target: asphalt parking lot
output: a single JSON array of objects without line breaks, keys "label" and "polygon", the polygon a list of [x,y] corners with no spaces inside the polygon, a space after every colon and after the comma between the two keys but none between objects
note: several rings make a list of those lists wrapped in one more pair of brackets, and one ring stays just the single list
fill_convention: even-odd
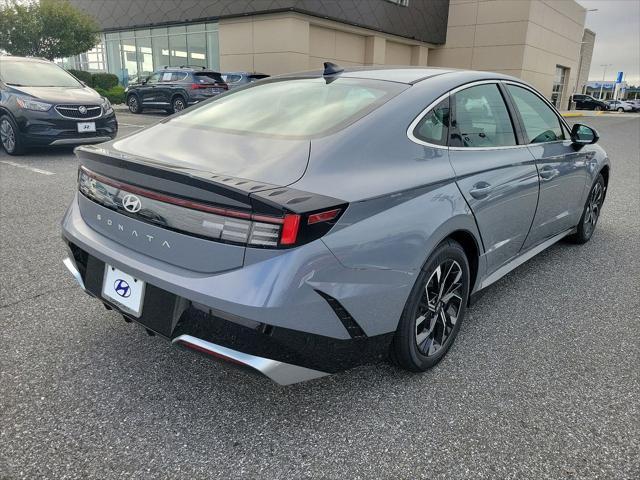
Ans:
[{"label": "asphalt parking lot", "polygon": [[[77,164],[71,150],[39,151],[20,158],[0,154],[0,478],[225,478],[289,479],[294,478],[437,478],[640,479],[640,119],[638,115],[607,115],[580,120],[597,128],[614,165],[608,196],[594,238],[584,246],[557,244],[490,287],[469,312],[454,347],[438,367],[422,375],[412,375],[385,364],[364,367],[290,387],[279,387],[265,379],[171,346],[85,296],[60,262],[65,255],[58,224],[75,191]],[[123,135],[164,116],[118,114]]]}]

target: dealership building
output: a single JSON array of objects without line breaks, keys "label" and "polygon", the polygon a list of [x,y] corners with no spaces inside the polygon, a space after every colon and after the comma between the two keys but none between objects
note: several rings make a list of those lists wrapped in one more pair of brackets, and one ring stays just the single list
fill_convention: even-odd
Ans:
[{"label": "dealership building", "polygon": [[[533,84],[560,108],[567,108],[570,94],[583,91],[587,78],[579,73],[589,71],[595,35],[584,29],[586,10],[573,0],[235,0],[71,0],[72,4],[95,17],[103,32],[100,44],[91,51],[72,59],[64,59],[65,66],[94,71],[108,71],[117,75],[125,84],[164,66],[192,65],[206,67],[221,71],[254,71],[272,75],[320,68],[327,59],[344,66],[377,65],[399,65],[432,66],[494,71],[517,76]],[[591,48],[585,48],[586,40],[591,43]]]}]

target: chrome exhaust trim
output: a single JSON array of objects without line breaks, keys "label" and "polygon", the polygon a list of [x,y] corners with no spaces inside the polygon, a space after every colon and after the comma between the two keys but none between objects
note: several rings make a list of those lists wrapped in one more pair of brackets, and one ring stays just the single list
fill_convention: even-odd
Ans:
[{"label": "chrome exhaust trim", "polygon": [[272,380],[280,385],[288,385],[318,378],[328,375],[328,373],[270,359],[256,356],[237,351],[218,345],[214,344],[190,335],[181,335],[172,340],[172,343],[182,344],[188,348],[191,346],[200,351],[237,363],[250,367],[260,372]]},{"label": "chrome exhaust trim", "polygon": [[101,136],[99,137],[89,137],[73,138],[59,139],[52,141],[49,145],[53,146],[66,145],[74,145],[89,144],[100,143],[105,142],[111,140],[111,137],[105,136]]},{"label": "chrome exhaust trim", "polygon": [[79,285],[83,290],[86,290],[82,277],[79,272],[74,261],[69,257],[68,257],[63,260],[63,263],[73,276]]}]

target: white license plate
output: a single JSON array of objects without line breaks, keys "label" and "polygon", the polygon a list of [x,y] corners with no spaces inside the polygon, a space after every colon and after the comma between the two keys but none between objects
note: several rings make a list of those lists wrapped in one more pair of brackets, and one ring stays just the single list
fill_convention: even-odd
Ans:
[{"label": "white license plate", "polygon": [[102,295],[106,299],[115,304],[125,312],[137,317],[141,316],[145,287],[145,282],[134,277],[112,266],[105,264],[105,270]]},{"label": "white license plate", "polygon": [[77,125],[78,132],[82,133],[91,132],[96,132],[96,129],[95,122],[79,122]]}]

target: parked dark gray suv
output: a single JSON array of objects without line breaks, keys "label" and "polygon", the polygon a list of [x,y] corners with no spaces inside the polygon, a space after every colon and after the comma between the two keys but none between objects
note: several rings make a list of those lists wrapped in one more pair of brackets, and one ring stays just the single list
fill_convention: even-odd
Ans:
[{"label": "parked dark gray suv", "polygon": [[103,142],[114,138],[117,132],[118,126],[114,112],[108,100],[57,65],[44,59],[0,55],[0,140],[5,151],[11,155],[19,155],[32,146],[45,146],[74,145]]},{"label": "parked dark gray suv", "polygon": [[178,112],[192,105],[224,92],[228,90],[228,85],[223,79],[219,72],[199,67],[167,67],[155,72],[140,83],[130,85],[126,90],[126,102],[130,111],[134,113],[141,113],[144,108],[164,109],[171,113]]},{"label": "parked dark gray suv", "polygon": [[[77,148],[80,165],[77,191],[61,225],[70,253],[65,263],[84,290],[127,318],[186,348],[249,366],[284,384],[317,377],[388,356],[408,371],[424,371],[443,358],[459,331],[472,296],[564,237],[581,244],[592,237],[607,190],[611,166],[594,130],[582,124],[570,127],[543,95],[516,78],[494,73],[422,68],[372,68],[345,70],[329,65],[324,72],[309,72],[262,80],[104,146]],[[589,257],[587,251],[568,248],[563,254]]]}]

